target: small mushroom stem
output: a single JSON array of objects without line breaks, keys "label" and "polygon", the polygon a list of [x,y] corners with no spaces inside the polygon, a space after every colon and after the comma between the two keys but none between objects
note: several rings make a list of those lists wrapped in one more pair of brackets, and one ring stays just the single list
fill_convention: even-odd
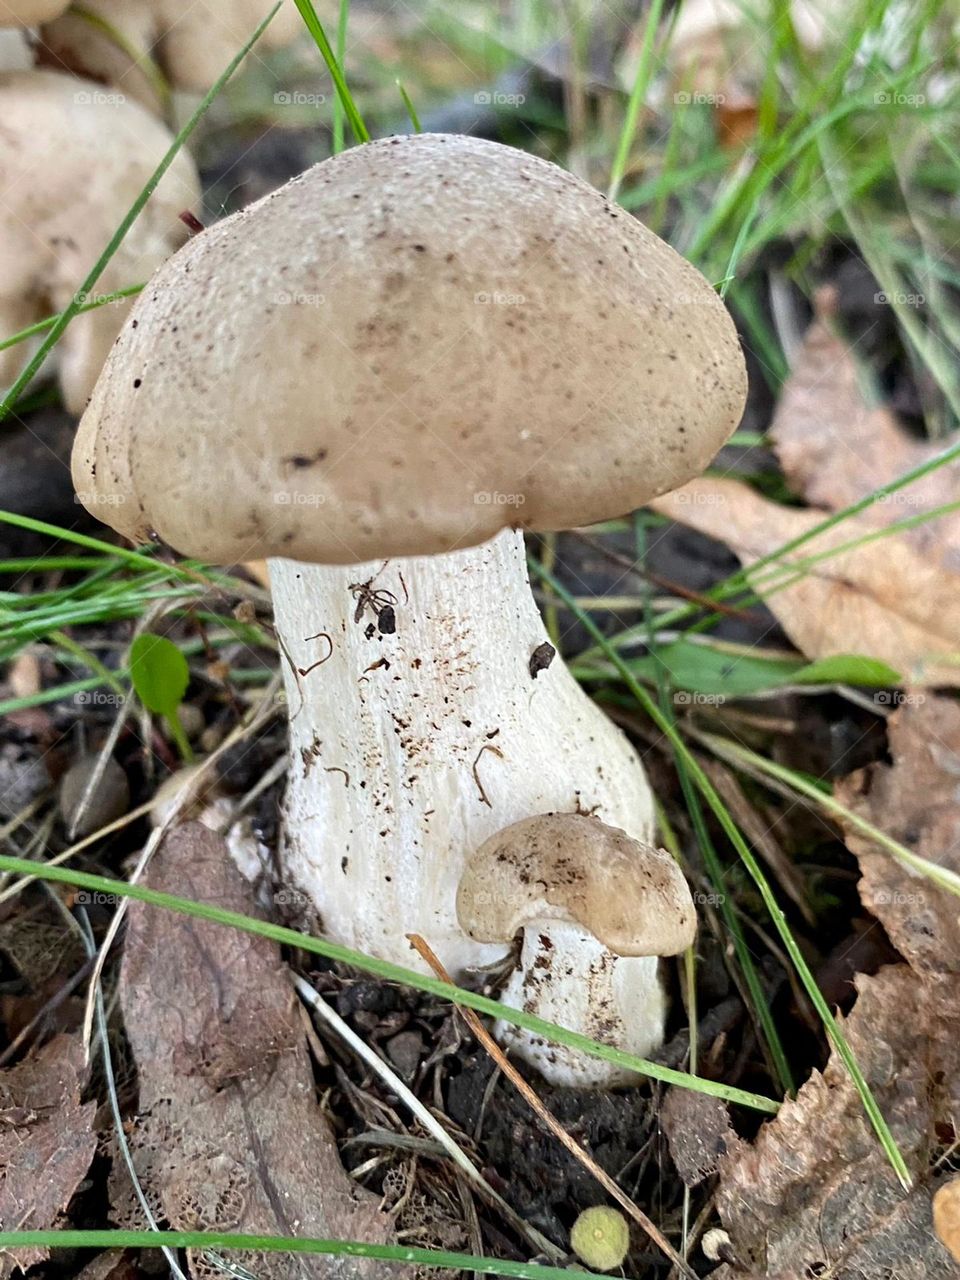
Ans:
[{"label": "small mushroom stem", "polygon": [[[664,994],[658,977],[658,956],[618,957],[578,924],[552,919],[532,922],[523,931],[520,959],[499,998],[508,1006],[526,1011],[643,1058],[663,1043],[665,1010]],[[549,1083],[563,1087],[609,1087],[636,1083],[640,1076],[617,1066],[542,1039],[503,1021],[494,1030],[504,1045],[515,1045],[523,1058],[535,1066]]]},{"label": "small mushroom stem", "polygon": [[282,860],[285,878],[312,899],[329,937],[396,963],[422,968],[405,935],[421,933],[454,975],[503,956],[506,946],[472,942],[458,925],[455,902],[467,854],[507,824],[546,811],[589,812],[645,841],[653,827],[652,798],[641,764],[623,735],[581,690],[558,655],[533,676],[530,658],[548,639],[529,587],[522,534],[508,530],[479,547],[444,555],[349,566],[321,566],[280,559],[269,560],[278,634],[283,647],[291,742]]}]

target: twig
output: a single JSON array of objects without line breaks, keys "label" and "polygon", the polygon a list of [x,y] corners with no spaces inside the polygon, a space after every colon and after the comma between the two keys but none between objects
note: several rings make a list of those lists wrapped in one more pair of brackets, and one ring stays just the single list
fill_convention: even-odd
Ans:
[{"label": "twig", "polygon": [[[517,1089],[537,1116],[562,1144],[588,1171],[671,1261],[678,1272],[689,1280],[698,1280],[696,1274],[673,1248],[656,1226],[593,1158],[564,1128],[545,1106],[533,1089],[512,1064],[472,1009],[456,1004],[457,1009],[474,1035]],[[452,984],[452,979],[425,940],[420,935],[408,934],[408,939],[421,957],[442,981]]]}]

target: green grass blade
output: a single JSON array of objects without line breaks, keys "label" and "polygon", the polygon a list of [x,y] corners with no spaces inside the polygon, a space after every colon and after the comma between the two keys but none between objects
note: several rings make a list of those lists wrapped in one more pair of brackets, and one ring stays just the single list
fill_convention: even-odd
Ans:
[{"label": "green grass blade", "polygon": [[213,1232],[118,1230],[100,1230],[0,1231],[0,1251],[27,1248],[63,1249],[156,1249],[165,1245],[168,1249],[221,1250],[306,1254],[376,1259],[388,1262],[458,1271],[470,1271],[517,1280],[590,1280],[593,1274],[580,1270],[488,1258],[442,1250],[437,1251],[402,1245],[378,1245],[355,1241]]},{"label": "green grass blade", "polygon": [[413,102],[403,83],[397,78],[396,84],[403,103],[415,132],[422,133],[422,126],[417,112]]},{"label": "green grass blade", "polygon": [[[48,331],[58,322],[62,313],[58,313],[40,320],[4,339],[0,340],[0,352],[26,340],[33,336]],[[81,314],[138,294],[146,286],[138,284],[103,295],[91,302],[83,302],[76,310],[75,314]]]},{"label": "green grass blade", "polygon": [[0,404],[0,422],[8,416],[19,398],[82,305],[84,296],[92,291],[104,270],[166,172],[206,111],[279,10],[280,5],[278,1],[211,87],[187,122],[175,137],[170,147],[150,178],[133,203],[104,250],[67,307],[59,314],[39,349],[15,380]]},{"label": "green grass blade", "polygon": [[623,680],[642,709],[668,739],[676,753],[682,756],[691,777],[740,857],[758,891],[809,998],[820,1018],[828,1037],[844,1064],[859,1094],[863,1107],[891,1164],[905,1190],[912,1186],[911,1175],[852,1050],[821,992],[766,878],[721,798],[673,724],[662,712],[588,614],[578,607],[574,599],[562,584],[533,561],[536,573],[550,584],[555,592],[575,614],[607,656],[617,667]]},{"label": "green grass blade", "polygon": [[632,89],[612,166],[608,197],[612,201],[616,200],[628,163],[631,145],[635,135],[640,111],[646,99],[653,70],[653,50],[663,8],[663,0],[652,0],[646,15],[644,34]]},{"label": "green grass blade", "polygon": [[357,107],[346,81],[343,72],[311,0],[294,0],[307,28],[317,45],[327,67],[357,144],[370,142],[370,135]]},{"label": "green grass blade", "polygon": [[[336,36],[336,59],[338,66],[342,69],[345,62],[346,39],[349,16],[350,0],[340,0]],[[344,148],[344,107],[339,91],[334,97],[332,127],[332,154],[339,154]]]},{"label": "green grass blade", "polygon": [[324,939],[315,938],[275,924],[221,908],[153,890],[142,885],[24,859],[0,856],[0,870],[19,876],[52,881],[137,900],[250,933],[354,967],[385,980],[402,984],[469,1008],[490,1017],[502,1019],[551,1040],[650,1077],[772,1114],[780,1106],[776,1101],[729,1086],[689,1075],[598,1043],[586,1037],[483,996],[399,966],[363,954]]}]

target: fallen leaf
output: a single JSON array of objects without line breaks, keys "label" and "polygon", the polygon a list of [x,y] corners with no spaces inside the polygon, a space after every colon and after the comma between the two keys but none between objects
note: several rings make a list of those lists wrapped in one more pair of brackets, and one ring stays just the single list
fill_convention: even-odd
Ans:
[{"label": "fallen leaf", "polygon": [[[61,1034],[6,1072],[0,1073],[0,1221],[5,1229],[42,1230],[56,1227],[89,1167],[98,1143],[93,1127],[96,1103],[80,1103],[85,1072],[82,1046],[78,1038]],[[4,1280],[19,1268],[24,1270],[46,1259],[50,1253],[41,1247],[0,1251],[0,1276]]]},{"label": "fallen leaf", "polygon": [[720,1161],[736,1138],[730,1123],[726,1105],[721,1099],[687,1089],[672,1088],[667,1092],[661,1111],[661,1124],[666,1135],[672,1159],[685,1185],[692,1188],[717,1171]]},{"label": "fallen leaf", "polygon": [[[125,1024],[138,1071],[140,1091],[137,1125],[130,1139],[138,1175],[157,1214],[175,1228],[356,1239],[382,1244],[388,1237],[388,1223],[372,1196],[352,1183],[340,1166],[336,1145],[318,1105],[312,1069],[292,990],[276,944],[255,936],[139,903],[131,904],[120,985]],[[253,890],[232,865],[225,841],[203,825],[191,823],[173,829],[155,856],[146,881],[152,887],[255,916]],[[326,1280],[366,1280],[382,1273],[382,1264],[357,1258],[299,1258],[296,1275]],[[292,1274],[289,1257],[253,1253],[233,1256],[262,1280],[279,1280]],[[136,1214],[126,1170],[116,1160],[110,1185],[115,1216],[129,1223]],[[210,1263],[193,1253],[190,1264],[195,1275],[216,1275]]]},{"label": "fallen leaf", "polygon": [[[960,574],[919,549],[901,535],[892,535],[831,555],[810,565],[796,582],[763,596],[765,601],[797,648],[811,659],[854,653],[881,660],[898,672],[906,685],[960,685]],[[703,477],[653,501],[650,506],[659,513],[726,543],[746,567],[821,523],[823,513],[786,507],[763,498],[748,486],[733,480]],[[778,562],[787,565],[847,544],[874,532],[876,525],[857,515],[822,533]],[[760,579],[747,571],[751,586]],[[768,577],[775,566],[768,566],[762,573]]]},{"label": "fallen leaf", "polygon": [[[848,808],[931,862],[960,874],[960,704],[950,699],[910,693],[886,723],[891,763],[877,762],[838,781],[835,796]],[[846,844],[859,860],[862,876],[859,887],[863,904],[881,921],[895,947],[914,968],[928,976],[960,973],[960,899],[924,877],[912,872],[848,824],[844,824]]]},{"label": "fallen leaf", "polygon": [[949,1175],[936,1161],[956,1140],[954,1125],[960,1110],[960,981],[953,976],[943,985],[929,983],[904,964],[858,980],[858,1000],[842,1026],[914,1178],[912,1191],[904,1191],[881,1149],[844,1065],[834,1052],[822,1074],[816,1073],[762,1130],[752,1144],[736,1139],[721,1162],[717,1207],[743,1271],[725,1265],[711,1273],[711,1280],[743,1280],[744,1276],[799,1280],[821,1276],[844,1280],[957,1280],[957,1267],[932,1230],[932,1196]]},{"label": "fallen leaf", "polygon": [[[837,301],[836,290],[827,285],[814,296],[815,315],[797,352],[790,373],[783,386],[770,431],[783,470],[792,487],[813,506],[839,511],[940,454],[950,441],[924,441],[907,434],[887,406],[867,403],[853,351],[833,327]],[[864,509],[863,520],[880,527],[955,502],[960,491],[960,460],[939,467],[928,475]],[[902,535],[917,549],[952,570],[960,570],[960,511],[921,524]]]}]

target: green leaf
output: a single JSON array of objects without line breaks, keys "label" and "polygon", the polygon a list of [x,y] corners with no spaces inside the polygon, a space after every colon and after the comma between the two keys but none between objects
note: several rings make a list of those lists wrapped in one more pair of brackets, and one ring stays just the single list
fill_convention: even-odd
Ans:
[{"label": "green leaf", "polygon": [[186,691],[190,676],[188,664],[180,649],[166,638],[145,632],[135,639],[130,650],[130,669],[133,686],[142,703],[153,713],[174,717]]},{"label": "green leaf", "polygon": [[811,663],[795,673],[793,677],[795,682],[820,684],[834,683],[883,688],[902,684],[902,675],[881,661],[861,655],[851,654],[847,655],[834,655]]}]

